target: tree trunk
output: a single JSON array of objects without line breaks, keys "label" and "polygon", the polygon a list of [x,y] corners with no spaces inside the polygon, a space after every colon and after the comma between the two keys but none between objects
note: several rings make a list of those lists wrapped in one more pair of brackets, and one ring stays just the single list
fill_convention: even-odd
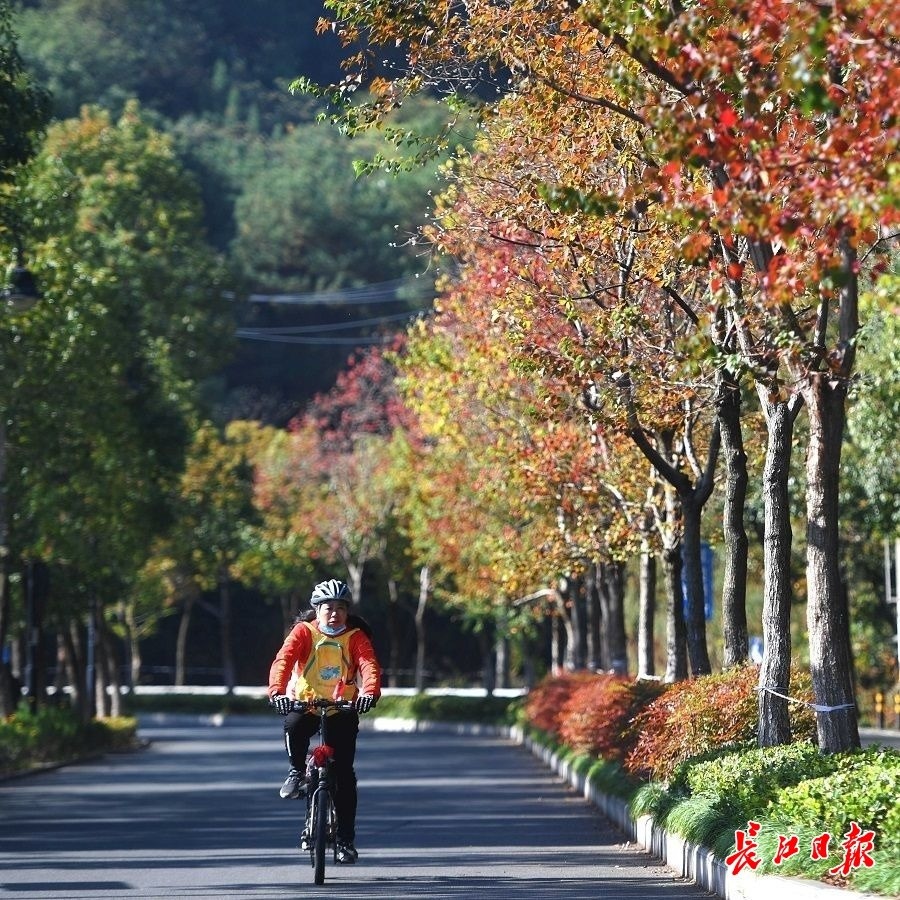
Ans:
[{"label": "tree trunk", "polygon": [[85,710],[88,705],[85,699],[86,678],[81,649],[80,628],[78,621],[72,621],[59,632],[65,661],[71,695],[72,706],[79,718],[84,719],[85,715]]},{"label": "tree trunk", "polygon": [[705,601],[701,557],[701,520],[702,506],[697,503],[693,490],[690,495],[682,496],[683,524],[683,534],[684,582],[687,587],[687,607],[685,621],[688,654],[692,676],[696,677],[712,673],[706,637]]},{"label": "tree trunk", "polygon": [[688,677],[688,666],[685,623],[683,613],[683,592],[681,578],[682,557],[680,543],[665,550],[663,556],[665,581],[667,596],[667,656],[665,681],[669,683],[683,680]]},{"label": "tree trunk", "polygon": [[[15,689],[15,681],[10,663],[4,659],[0,668],[0,717],[5,718],[13,713],[17,707],[19,698]],[[11,608],[9,597],[9,582],[6,571],[5,557],[0,559],[0,652],[5,652],[7,645],[8,624],[10,620]]]},{"label": "tree trunk", "polygon": [[484,689],[488,697],[493,695],[496,685],[495,677],[496,669],[493,653],[496,630],[493,620],[487,620],[483,629],[478,633],[478,637],[482,652],[482,677]]},{"label": "tree trunk", "polygon": [[556,591],[554,595],[556,609],[551,614],[550,623],[551,629],[550,666],[552,674],[557,675],[564,671],[565,637],[564,625],[565,617],[562,596]]},{"label": "tree trunk", "polygon": [[723,665],[727,669],[744,663],[748,657],[748,633],[746,609],[746,592],[749,541],[744,523],[745,502],[748,480],[746,452],[743,445],[740,419],[741,405],[740,386],[729,371],[721,369],[717,402],[717,412],[722,440],[725,474],[725,483],[723,517],[723,534],[725,553],[722,598],[722,615],[724,646]]},{"label": "tree trunk", "polygon": [[806,462],[807,484],[807,615],[811,675],[816,705],[827,708],[817,710],[817,728],[819,747],[826,752],[839,752],[860,746],[853,685],[848,614],[841,584],[839,561],[839,468],[845,418],[846,381],[817,374],[811,376],[802,390],[808,411],[810,431]]},{"label": "tree trunk", "polygon": [[223,576],[220,582],[220,629],[223,685],[228,696],[233,694],[235,683],[235,669],[231,636],[232,626],[230,582],[227,576]]},{"label": "tree trunk", "polygon": [[[684,580],[687,595],[686,615],[682,615],[686,631],[688,651],[693,676],[708,674],[711,670],[707,646],[704,595],[701,556],[701,518],[703,509],[713,490],[715,469],[721,442],[719,423],[715,420],[710,437],[705,464],[700,472],[699,462],[691,461],[697,479],[693,482],[674,462],[674,436],[670,431],[657,435],[658,446],[654,446],[640,427],[632,428],[628,434],[657,472],[677,494],[681,507]],[[691,446],[690,430],[686,425],[684,445]],[[667,504],[671,507],[671,501],[667,493]]]},{"label": "tree trunk", "polygon": [[84,695],[85,707],[83,713],[84,721],[90,721],[96,714],[97,709],[96,698],[96,690],[98,681],[97,666],[97,656],[98,652],[97,631],[98,615],[96,599],[92,597],[89,604],[87,627],[86,647],[84,652],[85,666],[85,688]]},{"label": "tree trunk", "polygon": [[425,625],[425,613],[430,591],[430,571],[428,566],[421,566],[419,574],[419,593],[415,617],[415,625],[417,642],[416,651],[415,674],[414,686],[417,692],[422,692],[425,688],[426,636]]},{"label": "tree trunk", "polygon": [[399,673],[401,665],[401,644],[399,626],[399,597],[396,579],[389,577],[388,582],[388,593],[389,601],[387,611],[387,625],[389,645],[389,654],[387,672],[387,685],[391,687],[399,686]]},{"label": "tree trunk", "polygon": [[107,690],[107,700],[105,708],[109,716],[117,717],[122,714],[122,688],[119,663],[116,652],[113,636],[108,628],[104,625],[100,633],[100,638],[103,648],[103,657]]},{"label": "tree trunk", "polygon": [[100,718],[107,718],[118,713],[113,710],[118,706],[115,696],[118,686],[118,680],[115,674],[116,664],[113,656],[111,642],[105,621],[101,616],[97,623],[95,642],[95,658],[96,678],[95,701],[95,717]]},{"label": "tree trunk", "polygon": [[[0,410],[0,653],[4,652],[7,645],[11,615],[11,607],[9,577],[9,528],[7,498],[7,455],[6,414],[5,410]],[[11,667],[4,661],[0,675],[0,711],[4,717],[14,712],[18,705],[20,694],[16,697],[15,681]]]},{"label": "tree trunk", "polygon": [[347,562],[348,580],[348,584],[354,604],[360,610],[362,606],[362,584],[365,561],[358,563]]},{"label": "tree trunk", "polygon": [[103,640],[104,623],[102,614],[98,614],[94,623],[93,653],[94,691],[93,714],[95,718],[107,718],[109,714],[109,696],[107,674],[106,646]]},{"label": "tree trunk", "polygon": [[562,614],[566,639],[563,662],[563,668],[567,671],[575,671],[583,667],[583,660],[579,658],[580,636],[582,631],[577,602],[577,582],[570,577],[560,578],[558,595],[560,610]]},{"label": "tree trunk", "polygon": [[602,611],[608,656],[608,670],[617,675],[626,675],[628,670],[627,647],[624,618],[624,566],[621,562],[611,561],[602,565],[602,573],[604,588],[602,595],[605,602]]},{"label": "tree trunk", "polygon": [[529,637],[525,629],[519,631],[520,648],[522,659],[522,677],[523,685],[526,690],[530,690],[535,684],[537,680],[537,672],[535,662],[539,657],[539,652],[536,646],[533,638]]},{"label": "tree trunk", "polygon": [[184,599],[181,619],[179,623],[179,627],[176,642],[174,686],[185,686],[187,640],[192,614],[196,598],[193,593],[189,593]]},{"label": "tree trunk", "polygon": [[764,649],[759,678],[759,709],[758,742],[760,746],[772,746],[791,742],[791,733],[787,701],[765,689],[787,695],[790,680],[791,646],[790,621],[791,594],[790,563],[792,538],[790,518],[789,479],[794,412],[787,402],[767,403],[767,448],[763,476],[764,514],[764,589],[762,621]]},{"label": "tree trunk", "polygon": [[591,671],[598,671],[602,665],[601,619],[600,593],[598,587],[599,565],[592,562],[586,569],[584,581],[585,598],[586,668]]},{"label": "tree trunk", "polygon": [[498,628],[494,646],[495,666],[495,684],[497,688],[509,688],[510,674],[509,645],[509,637]]},{"label": "tree trunk", "polygon": [[654,641],[654,625],[656,605],[656,561],[649,539],[645,534],[642,538],[640,558],[639,591],[638,652],[638,677],[655,676]]},{"label": "tree trunk", "polygon": [[135,686],[139,684],[142,665],[142,658],[137,625],[134,618],[135,607],[133,603],[125,603],[124,608],[124,617],[127,635],[128,653],[129,686],[133,692]]}]

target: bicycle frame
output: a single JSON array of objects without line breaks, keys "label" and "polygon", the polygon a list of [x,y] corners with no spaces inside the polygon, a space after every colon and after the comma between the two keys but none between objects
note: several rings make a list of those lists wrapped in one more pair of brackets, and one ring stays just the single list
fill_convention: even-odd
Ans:
[{"label": "bicycle frame", "polygon": [[355,711],[354,704],[344,701],[317,699],[309,702],[293,701],[292,711],[308,712],[316,711],[320,719],[320,744],[311,751],[307,764],[307,798],[306,829],[315,884],[322,884],[324,880],[325,857],[327,848],[331,846],[333,862],[336,862],[337,851],[336,838],[336,817],[333,795],[333,775],[332,771],[334,751],[327,743],[327,713],[331,709],[347,712]]}]

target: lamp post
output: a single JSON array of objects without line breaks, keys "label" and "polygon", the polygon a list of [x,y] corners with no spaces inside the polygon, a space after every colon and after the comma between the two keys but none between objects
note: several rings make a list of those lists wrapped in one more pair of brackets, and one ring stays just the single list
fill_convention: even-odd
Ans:
[{"label": "lamp post", "polygon": [[[16,262],[6,272],[6,282],[0,291],[0,315],[11,316],[27,312],[42,298],[33,275],[24,265],[21,249],[16,248]],[[7,456],[6,411],[0,407],[0,572],[3,609],[1,617],[4,623],[8,622],[9,601],[8,578],[9,548],[9,514],[7,506],[6,472]],[[34,597],[29,578],[25,593],[26,617],[26,636],[25,689],[30,703],[34,703],[35,685],[35,654],[37,639],[35,632]]]},{"label": "lamp post", "polygon": [[0,293],[0,304],[5,315],[21,314],[31,309],[41,298],[34,276],[24,265],[21,248],[16,248],[16,262],[8,268],[6,275],[6,283]]}]

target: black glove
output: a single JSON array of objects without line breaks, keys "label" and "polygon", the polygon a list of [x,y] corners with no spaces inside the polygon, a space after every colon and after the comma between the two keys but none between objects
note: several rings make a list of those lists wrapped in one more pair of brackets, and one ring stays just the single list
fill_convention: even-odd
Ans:
[{"label": "black glove", "polygon": [[271,705],[282,715],[286,715],[291,712],[292,701],[289,696],[276,694],[270,700]]},{"label": "black glove", "polygon": [[360,694],[355,701],[355,708],[358,713],[366,713],[376,706],[377,701],[374,696],[366,694]]}]

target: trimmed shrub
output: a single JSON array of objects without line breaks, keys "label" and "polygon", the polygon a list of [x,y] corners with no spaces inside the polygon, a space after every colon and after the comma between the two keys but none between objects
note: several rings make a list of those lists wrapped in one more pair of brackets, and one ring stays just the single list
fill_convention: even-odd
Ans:
[{"label": "trimmed shrub", "polygon": [[806,742],[765,748],[752,748],[726,754],[718,758],[688,766],[684,779],[687,787],[692,795],[704,794],[716,797],[721,808],[729,810],[740,822],[762,814],[782,788],[800,783],[806,779],[830,775],[839,767],[839,757],[822,754],[816,745]]},{"label": "trimmed shrub", "polygon": [[0,773],[6,774],[27,769],[37,764],[66,762],[89,753],[128,749],[134,745],[136,738],[136,722],[132,719],[116,719],[96,720],[84,725],[70,709],[63,707],[42,707],[34,711],[23,705],[8,720],[0,722]]},{"label": "trimmed shrub", "polygon": [[375,711],[375,716],[406,718],[425,720],[482,723],[498,723],[507,721],[516,701],[510,698],[493,696],[479,697],[459,697],[451,695],[436,695],[420,693],[413,695],[386,695],[381,698]]},{"label": "trimmed shrub", "polygon": [[575,687],[563,709],[559,730],[560,738],[568,745],[578,751],[611,760],[622,761],[638,739],[632,724],[636,714],[664,691],[663,685],[655,681],[636,681],[608,674],[599,674]]},{"label": "trimmed shrub", "polygon": [[[758,719],[757,683],[759,674],[756,666],[748,664],[714,675],[710,675],[670,685],[660,697],[653,701],[636,717],[635,726],[639,733],[637,741],[625,760],[625,768],[633,775],[669,779],[679,762],[715,749],[736,748],[755,739]],[[812,733],[813,717],[805,707],[795,715],[793,723],[796,738],[803,738]],[[792,695],[801,699],[811,698],[809,679],[806,675],[792,686]]]},{"label": "trimmed shrub", "polygon": [[873,829],[876,833],[876,848],[900,856],[900,755],[896,751],[875,747],[853,753],[833,755],[834,768],[829,776],[804,780],[792,786],[781,789],[773,799],[769,813],[790,824],[812,827],[840,837],[847,831],[852,821],[856,821],[863,829]]},{"label": "trimmed shrub", "polygon": [[591,672],[581,671],[546,677],[529,692],[525,702],[525,708],[528,719],[532,726],[559,739],[566,705],[576,687],[596,679],[597,675]]}]

